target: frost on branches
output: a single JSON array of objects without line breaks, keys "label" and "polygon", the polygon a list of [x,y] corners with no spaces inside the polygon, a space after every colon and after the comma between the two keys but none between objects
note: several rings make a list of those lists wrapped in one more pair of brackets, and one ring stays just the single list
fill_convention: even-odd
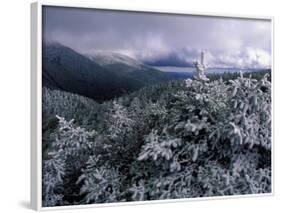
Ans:
[{"label": "frost on branches", "polygon": [[[91,139],[96,136],[96,131],[87,131],[83,128],[79,127],[75,127],[73,124],[74,120],[68,121],[61,117],[57,116],[59,124],[58,132],[57,133],[49,151],[43,162],[43,205],[48,206],[63,205],[65,196],[73,197],[71,198],[74,199],[75,195],[68,195],[66,188],[69,188],[69,191],[72,191],[71,187],[75,188],[72,184],[73,181],[75,181],[75,174],[80,173],[82,169],[88,160],[88,156],[91,152],[93,145]],[[68,186],[65,185],[67,182]]]},{"label": "frost on branches", "polygon": [[124,135],[129,133],[131,129],[130,129],[133,123],[133,120],[128,117],[128,113],[126,108],[125,108],[120,104],[116,102],[118,101],[113,101],[112,105],[109,111],[107,119],[108,127],[108,137],[109,137],[114,140],[115,139],[126,136]]},{"label": "frost on branches", "polygon": [[[226,81],[221,78],[217,80],[203,81],[188,79],[184,81],[180,80],[147,87],[126,96],[99,105],[86,99],[79,98],[86,107],[82,107],[86,121],[80,116],[78,120],[67,120],[57,115],[54,125],[46,132],[50,135],[46,138],[48,145],[44,151],[43,160],[43,206],[50,206],[148,200],[201,197],[266,193],[271,193],[271,83],[266,74],[262,79],[241,76]],[[51,115],[54,110],[49,109],[51,105],[52,92],[48,91],[48,106],[46,110]],[[67,109],[61,105],[55,111],[58,115],[60,110],[68,118]],[[68,96],[56,91],[55,98]],[[69,96],[69,101],[79,99],[75,96]]]},{"label": "frost on branches", "polygon": [[[154,169],[158,171],[155,177],[149,177],[149,181],[145,181],[148,195],[154,199],[212,196],[241,194],[264,193],[271,192],[271,85],[266,76],[259,81],[249,78],[244,78],[242,74],[239,78],[226,82],[219,80],[207,83],[189,79],[185,82],[186,90],[179,91],[174,97],[165,128],[154,130],[145,138],[145,142],[137,160],[151,165],[151,161],[155,162]],[[183,181],[183,177],[188,178]]]}]

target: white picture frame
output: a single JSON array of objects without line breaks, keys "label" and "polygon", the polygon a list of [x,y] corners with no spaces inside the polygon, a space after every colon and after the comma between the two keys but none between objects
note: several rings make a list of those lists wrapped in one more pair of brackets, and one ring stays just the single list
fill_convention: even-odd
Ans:
[{"label": "white picture frame", "polygon": [[[45,1],[39,1],[31,4],[31,205],[32,209],[39,211],[40,210],[74,209],[79,208],[85,208],[105,206],[135,205],[142,204],[148,204],[168,202],[176,202],[200,200],[225,199],[246,197],[265,196],[270,196],[274,195],[274,141],[272,137],[271,165],[272,171],[271,179],[272,189],[270,193],[257,194],[241,195],[223,196],[192,198],[170,199],[164,200],[142,201],[125,202],[111,203],[76,205],[52,207],[43,207],[42,204],[42,6],[50,6],[73,7],[98,9],[127,11],[148,12],[159,13],[178,14],[195,15],[237,18],[264,19],[271,21],[271,33],[272,31],[271,40],[271,72],[273,80],[274,78],[274,70],[273,63],[274,57],[273,52],[273,31],[274,17],[255,16],[224,14],[197,13],[185,11],[161,10],[157,10],[146,8],[141,9],[139,8],[131,8],[105,7],[93,4],[75,3],[62,4],[58,2],[56,3]],[[271,117],[274,118],[273,111],[274,113],[273,107]],[[272,132],[273,130],[273,121],[272,123]],[[273,97],[273,93],[272,91],[271,97]]]}]

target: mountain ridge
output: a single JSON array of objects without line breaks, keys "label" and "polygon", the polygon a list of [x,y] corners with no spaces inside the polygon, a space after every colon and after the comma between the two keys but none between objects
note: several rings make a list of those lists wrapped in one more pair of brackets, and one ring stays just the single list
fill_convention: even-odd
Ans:
[{"label": "mountain ridge", "polygon": [[108,100],[139,89],[147,85],[169,80],[174,78],[170,75],[162,72],[141,62],[121,54],[111,53],[111,57],[99,55],[98,57],[94,55],[91,56],[82,54],[68,47],[56,42],[44,42],[43,47],[42,59],[43,61],[43,75],[42,73],[43,86],[53,89],[57,89],[82,95],[100,101]]}]

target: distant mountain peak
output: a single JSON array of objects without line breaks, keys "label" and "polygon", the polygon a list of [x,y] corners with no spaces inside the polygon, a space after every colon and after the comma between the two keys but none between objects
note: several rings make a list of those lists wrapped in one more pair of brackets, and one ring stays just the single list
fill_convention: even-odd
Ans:
[{"label": "distant mountain peak", "polygon": [[92,54],[87,54],[86,56],[93,61],[94,61],[100,65],[103,66],[118,64],[121,64],[126,65],[132,67],[138,68],[138,69],[146,66],[146,65],[139,61],[133,58],[123,54],[115,52],[103,51],[98,51]]}]

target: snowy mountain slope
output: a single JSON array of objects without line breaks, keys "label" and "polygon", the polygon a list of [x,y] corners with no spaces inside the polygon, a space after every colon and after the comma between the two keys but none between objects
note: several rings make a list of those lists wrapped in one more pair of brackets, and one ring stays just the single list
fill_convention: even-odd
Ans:
[{"label": "snowy mountain slope", "polygon": [[136,68],[134,69],[139,69],[143,67],[145,67],[145,65],[139,61],[136,60],[128,56],[121,54],[113,52],[104,52],[98,51],[93,54],[89,55],[86,55],[88,58],[97,63],[101,66],[107,66],[119,64],[126,65],[129,67]]},{"label": "snowy mountain slope", "polygon": [[107,100],[138,89],[147,85],[171,79],[171,76],[164,73],[158,70],[143,64],[127,56],[124,56],[120,54],[98,55],[91,56],[91,57],[80,54],[72,49],[57,43],[52,43],[48,42],[43,45],[43,86],[44,86],[54,89],[58,89],[75,93],[98,100]]},{"label": "snowy mountain slope", "polygon": [[142,82],[142,84],[146,85],[176,78],[176,77],[170,74],[161,72],[161,71],[156,69],[137,60],[125,55],[119,53],[111,52],[103,52],[97,51],[96,53],[86,56],[95,63],[101,66],[118,74],[124,76],[129,77],[134,80]]}]

